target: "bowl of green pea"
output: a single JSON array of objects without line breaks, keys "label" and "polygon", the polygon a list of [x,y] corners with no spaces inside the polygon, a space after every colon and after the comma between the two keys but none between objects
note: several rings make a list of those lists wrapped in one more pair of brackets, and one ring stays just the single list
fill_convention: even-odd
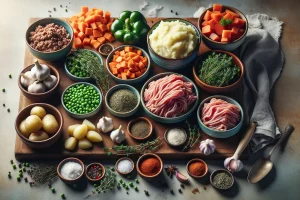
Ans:
[{"label": "bowl of green pea", "polygon": [[65,89],[61,97],[61,102],[63,106],[66,111],[71,117],[79,119],[83,119],[91,117],[97,114],[100,110],[102,102],[102,96],[100,91],[95,85],[85,82],[79,82],[71,85]]},{"label": "bowl of green pea", "polygon": [[103,65],[103,61],[101,57],[97,52],[87,49],[78,49],[80,50],[73,51],[68,55],[65,61],[64,66],[67,76],[72,80],[76,82],[91,82],[93,79],[89,76],[89,72],[88,72],[91,67],[88,66],[91,65],[95,65],[94,61],[98,63],[97,64]]}]

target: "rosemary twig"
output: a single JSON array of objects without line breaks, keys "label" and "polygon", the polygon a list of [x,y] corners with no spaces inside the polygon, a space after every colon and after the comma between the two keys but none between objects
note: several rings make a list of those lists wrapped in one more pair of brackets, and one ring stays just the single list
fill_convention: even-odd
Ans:
[{"label": "rosemary twig", "polygon": [[196,125],[195,124],[193,128],[192,129],[190,125],[187,120],[186,123],[188,126],[189,136],[188,141],[184,147],[182,151],[184,151],[189,148],[192,148],[198,141],[199,143],[199,140],[201,136],[201,134],[199,128],[198,129]]}]

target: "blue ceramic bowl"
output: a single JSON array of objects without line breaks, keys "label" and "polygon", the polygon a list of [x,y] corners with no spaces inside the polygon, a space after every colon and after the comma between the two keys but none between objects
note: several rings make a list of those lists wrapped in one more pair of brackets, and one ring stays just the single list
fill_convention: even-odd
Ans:
[{"label": "blue ceramic bowl", "polygon": [[[200,104],[197,111],[197,120],[199,125],[203,132],[204,132],[208,135],[215,138],[227,138],[232,136],[238,133],[242,127],[242,126],[244,119],[244,115],[243,110],[239,103],[234,100],[231,98],[221,95],[213,95],[215,96],[211,96],[203,100]],[[212,98],[215,98],[224,100],[228,102],[229,103],[236,105],[240,110],[241,118],[239,123],[233,128],[229,130],[223,131],[219,131],[209,128],[202,123],[201,116],[201,112],[204,105],[204,103],[208,103]]]},{"label": "blue ceramic bowl", "polygon": [[[66,88],[61,96],[61,102],[63,106],[63,107],[70,116],[77,119],[85,119],[93,116],[97,114],[100,110],[102,102],[102,96],[100,90],[94,85],[90,83],[84,82],[77,82],[79,83],[75,83]],[[80,114],[74,113],[68,110],[64,103],[63,98],[66,91],[70,88],[79,84],[83,84],[88,85],[94,87],[100,96],[100,100],[99,104],[97,108],[91,112],[83,114]]]},{"label": "blue ceramic bowl", "polygon": [[[109,54],[106,60],[106,66],[107,70],[114,81],[118,83],[125,84],[133,85],[141,82],[145,81],[148,75],[149,75],[151,63],[150,65],[150,58],[147,52],[141,48],[136,46],[130,45],[124,45],[116,48]],[[148,65],[146,70],[141,76],[134,79],[130,79],[124,80],[119,78],[112,73],[109,67],[109,63],[113,60],[114,53],[117,51],[122,51],[126,46],[130,46],[134,48],[134,49],[138,49],[142,51],[143,55],[143,57],[147,57],[148,61]]]},{"label": "blue ceramic bowl", "polygon": [[[76,82],[91,82],[93,79],[90,77],[78,77],[70,73],[70,72],[67,67],[67,58],[64,63],[64,67],[67,75],[70,79]],[[103,65],[103,61],[101,56],[96,52],[92,50],[86,49],[82,49],[85,51],[89,51],[93,53],[98,59],[101,64]],[[69,57],[71,54],[68,55],[68,56]]]},{"label": "blue ceramic bowl", "polygon": [[198,21],[198,27],[202,36],[202,39],[206,46],[211,49],[215,50],[219,50],[232,51],[239,47],[244,41],[245,40],[248,29],[248,22],[246,17],[242,12],[235,8],[229,6],[225,6],[223,5],[224,12],[226,9],[230,10],[235,13],[239,14],[242,19],[246,21],[245,25],[245,29],[243,35],[238,39],[234,41],[227,43],[214,41],[202,33],[202,30],[201,25],[203,21],[204,16],[207,10],[213,11],[213,7],[211,7],[205,10],[199,18]]},{"label": "blue ceramic bowl", "polygon": [[[198,54],[201,40],[201,36],[199,31],[195,25],[188,21],[182,19],[176,18],[167,18],[169,19],[164,19],[158,22],[152,26],[148,33],[147,38],[147,42],[150,55],[151,59],[158,65],[163,68],[169,70],[177,70],[186,67],[194,61]],[[165,21],[169,22],[174,21],[179,21],[184,23],[187,25],[189,25],[194,28],[195,31],[197,36],[198,36],[198,40],[194,50],[186,57],[178,59],[174,59],[163,57],[157,54],[151,47],[149,37],[156,28],[157,28],[161,21]]]},{"label": "blue ceramic bowl", "polygon": [[[197,88],[193,81],[188,78],[187,77],[177,73],[169,72],[164,72],[166,73],[161,73],[156,75],[152,77],[146,82],[142,88],[140,95],[141,95],[141,100],[142,106],[144,110],[150,118],[161,123],[165,123],[170,124],[177,123],[181,122],[185,120],[189,117],[191,116],[192,112],[196,109],[199,102],[199,93]],[[197,97],[197,99],[193,106],[191,107],[189,111],[182,115],[176,117],[170,118],[158,116],[159,115],[154,114],[148,110],[145,104],[143,96],[144,96],[145,89],[147,89],[150,82],[154,81],[160,78],[162,78],[168,75],[172,75],[170,74],[175,74],[183,76],[184,79],[192,83],[193,84],[194,92]]]},{"label": "blue ceramic bowl", "polygon": [[[31,54],[38,58],[42,60],[49,61],[53,61],[61,59],[65,57],[70,51],[72,47],[73,39],[73,30],[70,24],[67,22],[61,19],[57,18],[44,18],[37,21],[30,25],[26,32],[26,33],[25,37],[27,46]],[[29,44],[30,44],[29,40],[30,32],[34,31],[35,29],[38,25],[42,25],[44,26],[51,23],[55,23],[54,24],[63,26],[67,31],[70,35],[71,40],[70,41],[68,45],[64,48],[54,52],[44,52],[33,49]]]},{"label": "blue ceramic bowl", "polygon": [[[117,117],[124,118],[134,115],[138,110],[140,103],[140,96],[138,91],[133,87],[129,85],[125,84],[119,84],[111,88],[110,89],[106,94],[105,99],[105,103],[106,107],[111,114]],[[108,103],[108,100],[113,93],[120,89],[127,89],[133,92],[137,97],[138,102],[135,108],[132,110],[128,112],[118,112],[111,109]]]}]

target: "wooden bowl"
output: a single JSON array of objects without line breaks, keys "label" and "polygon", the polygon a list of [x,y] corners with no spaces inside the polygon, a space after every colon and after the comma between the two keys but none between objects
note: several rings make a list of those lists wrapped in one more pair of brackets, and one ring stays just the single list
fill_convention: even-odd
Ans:
[{"label": "wooden bowl", "polygon": [[29,99],[35,102],[43,102],[49,99],[54,93],[58,92],[60,80],[60,76],[58,71],[52,66],[51,67],[48,63],[47,65],[50,69],[50,73],[51,75],[55,75],[57,78],[57,82],[54,86],[54,87],[47,91],[42,93],[31,93],[27,91],[27,89],[22,86],[21,81],[21,74],[23,74],[28,71],[30,71],[34,64],[32,64],[23,69],[20,74],[18,78],[18,85],[23,95]]},{"label": "wooden bowl", "polygon": [[[161,158],[156,154],[152,153],[147,153],[143,155],[138,159],[136,166],[137,171],[140,176],[146,180],[151,180],[158,177],[162,172],[163,166],[163,162]],[[140,170],[140,164],[147,158],[151,158],[149,157],[153,157],[158,159],[160,163],[161,166],[159,172],[157,174],[153,175],[147,175],[143,174]]]},{"label": "wooden bowl", "polygon": [[[150,137],[152,133],[153,129],[153,127],[151,121],[144,117],[140,117],[135,119],[134,119],[129,122],[127,127],[127,131],[129,135],[133,138],[137,140],[144,140]],[[130,130],[132,125],[136,122],[138,121],[146,121],[149,125],[150,126],[150,130],[148,134],[149,135],[145,135],[147,136],[141,138],[139,137],[134,136],[131,132]]]},{"label": "wooden bowl", "polygon": [[[232,92],[236,90],[242,83],[243,78],[244,74],[244,66],[240,59],[235,55],[229,52],[220,50],[212,50],[200,55],[198,59],[196,61],[194,66],[193,67],[193,74],[194,80],[197,86],[199,86],[202,90],[207,92],[211,94],[223,94]],[[198,71],[200,68],[200,64],[213,52],[219,53],[226,54],[232,57],[232,62],[237,65],[240,69],[240,74],[239,78],[235,82],[230,85],[221,87],[213,86],[207,84],[200,79],[198,75]]]},{"label": "wooden bowl", "polygon": [[[100,163],[95,162],[90,164],[86,167],[85,174],[86,178],[90,181],[93,182],[97,182],[103,178],[105,174],[105,167]],[[89,177],[88,175],[88,171],[91,166],[95,166],[93,165],[97,165],[101,167],[102,171],[102,175],[98,178],[94,179]]]},{"label": "wooden bowl", "polygon": [[[220,169],[213,171],[210,176],[210,182],[213,187],[220,190],[224,191],[230,189],[233,185],[235,181],[233,176],[232,173],[227,170],[223,169]],[[214,185],[213,183],[213,179],[216,174],[220,173],[223,172],[224,172],[228,174],[232,179],[233,180],[231,186],[227,188],[223,189],[224,188],[220,188]]]},{"label": "wooden bowl", "polygon": [[[115,169],[119,174],[123,175],[127,175],[131,173],[134,169],[134,162],[132,161],[133,160],[127,157],[123,157],[119,159],[118,160],[115,165]],[[123,160],[129,160],[131,162],[132,166],[132,168],[128,173],[124,173],[119,171],[118,166],[119,162]]]},{"label": "wooden bowl", "polygon": [[[196,158],[191,160],[187,163],[186,169],[189,175],[194,178],[197,179],[204,177],[207,173],[208,171],[208,167],[206,163],[206,162],[201,159]],[[192,174],[189,170],[189,165],[195,162],[200,162],[204,164],[205,168],[205,173],[203,175],[199,176]]]},{"label": "wooden bowl", "polygon": [[[83,162],[77,158],[73,157],[70,157],[65,159],[60,162],[57,168],[57,173],[60,179],[65,183],[69,185],[74,184],[81,180],[83,177],[85,169]],[[61,171],[61,167],[67,162],[71,162],[70,161],[76,162],[80,164],[82,167],[82,172],[78,178],[74,179],[67,179],[62,176],[60,172]]]},{"label": "wooden bowl", "polygon": [[[21,140],[27,145],[32,148],[41,149],[49,147],[55,143],[60,137],[62,133],[63,119],[63,117],[59,110],[53,106],[45,103],[34,103],[22,109],[17,116],[16,120],[15,121],[15,129]],[[45,109],[47,114],[52,114],[55,118],[57,121],[59,125],[59,127],[58,131],[49,138],[45,140],[41,141],[31,141],[20,133],[19,127],[20,123],[27,117],[31,114],[30,113],[31,109],[36,106],[40,106],[44,108]]]}]

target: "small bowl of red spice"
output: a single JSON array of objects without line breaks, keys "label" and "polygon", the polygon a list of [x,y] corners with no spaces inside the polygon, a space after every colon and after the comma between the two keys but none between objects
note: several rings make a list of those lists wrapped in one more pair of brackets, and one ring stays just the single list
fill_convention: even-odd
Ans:
[{"label": "small bowl of red spice", "polygon": [[194,178],[200,178],[204,177],[207,173],[208,171],[208,167],[206,163],[206,162],[201,159],[196,158],[191,160],[187,163],[187,171],[190,176]]},{"label": "small bowl of red spice", "polygon": [[162,160],[158,155],[151,153],[146,153],[139,158],[136,165],[137,171],[142,178],[150,180],[157,177],[161,174],[163,168],[163,164]]},{"label": "small bowl of red spice", "polygon": [[102,164],[98,163],[95,162],[90,164],[86,167],[85,174],[88,180],[92,182],[96,182],[100,180],[104,177],[105,173],[105,168]]}]

